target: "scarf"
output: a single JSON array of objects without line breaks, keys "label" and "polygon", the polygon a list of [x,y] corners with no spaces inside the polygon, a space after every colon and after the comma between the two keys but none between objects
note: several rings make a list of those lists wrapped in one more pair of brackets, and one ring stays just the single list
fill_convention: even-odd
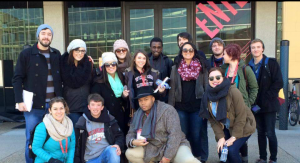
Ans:
[{"label": "scarf", "polygon": [[115,77],[114,79],[111,75],[110,76],[107,72],[108,80],[113,91],[117,99],[118,98],[122,96],[123,89],[123,85],[120,79],[119,78],[117,73],[115,73]]},{"label": "scarf", "polygon": [[136,133],[141,127],[142,129],[142,131],[141,136],[142,136],[148,139],[149,138],[155,139],[155,134],[156,118],[157,106],[157,102],[155,101],[153,105],[149,114],[143,124],[142,120],[145,113],[141,108],[138,109],[134,115],[133,120],[132,122],[134,127]]},{"label": "scarf", "polygon": [[56,141],[60,141],[65,139],[72,135],[73,129],[73,124],[70,118],[65,115],[63,120],[62,123],[61,123],[56,120],[55,120],[53,116],[49,114],[46,114],[44,118],[43,117],[43,121],[50,136],[50,137]]},{"label": "scarf", "polygon": [[228,91],[231,85],[230,80],[224,77],[223,78],[223,82],[219,85],[213,88],[209,85],[206,86],[206,90],[204,94],[203,95],[201,102],[200,111],[199,115],[200,117],[208,119],[210,115],[209,116],[208,105],[208,101],[217,102],[218,102],[217,111],[216,120],[219,121],[225,125],[227,116],[227,104],[226,97],[228,93]]},{"label": "scarf", "polygon": [[185,81],[196,80],[198,77],[202,67],[200,61],[196,58],[191,61],[190,65],[187,65],[184,59],[182,59],[178,68],[178,72],[180,75],[183,81]]},{"label": "scarf", "polygon": [[64,86],[67,86],[74,89],[79,88],[84,85],[88,82],[90,77],[92,73],[92,66],[86,54],[84,56],[76,68],[75,64],[69,65],[68,61],[69,55],[67,52],[62,55],[61,68],[61,73],[62,79]]}]

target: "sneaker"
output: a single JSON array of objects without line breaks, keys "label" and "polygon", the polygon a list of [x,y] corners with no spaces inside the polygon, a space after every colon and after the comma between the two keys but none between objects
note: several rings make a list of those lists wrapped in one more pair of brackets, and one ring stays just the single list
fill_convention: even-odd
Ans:
[{"label": "sneaker", "polygon": [[277,163],[275,161],[269,160],[269,163]]},{"label": "sneaker", "polygon": [[262,159],[258,159],[255,163],[267,163],[267,161]]}]

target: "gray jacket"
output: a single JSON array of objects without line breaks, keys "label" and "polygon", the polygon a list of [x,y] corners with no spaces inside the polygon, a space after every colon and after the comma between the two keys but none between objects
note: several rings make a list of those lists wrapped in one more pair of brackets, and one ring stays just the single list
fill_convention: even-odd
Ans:
[{"label": "gray jacket", "polygon": [[[164,157],[171,159],[173,159],[175,156],[179,147],[183,145],[190,147],[190,143],[187,140],[184,133],[182,132],[180,124],[180,120],[177,111],[170,105],[160,101],[157,101],[157,110],[155,132],[155,138],[150,140],[146,140],[150,143],[143,147],[144,149],[144,162],[149,163],[151,159],[155,157],[160,160]],[[131,124],[129,131],[126,137],[126,145],[130,148],[129,144],[132,139],[136,139],[137,133],[134,128],[134,124]]]}]

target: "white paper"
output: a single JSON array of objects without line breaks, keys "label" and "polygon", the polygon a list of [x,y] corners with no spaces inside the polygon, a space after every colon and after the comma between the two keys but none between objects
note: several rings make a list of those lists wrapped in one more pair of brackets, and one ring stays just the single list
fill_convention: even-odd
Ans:
[{"label": "white paper", "polygon": [[[33,92],[28,92],[30,91],[23,90],[23,101],[25,104],[28,112],[30,112],[32,108],[33,102]],[[16,104],[16,109],[19,109],[19,107],[17,103]]]}]

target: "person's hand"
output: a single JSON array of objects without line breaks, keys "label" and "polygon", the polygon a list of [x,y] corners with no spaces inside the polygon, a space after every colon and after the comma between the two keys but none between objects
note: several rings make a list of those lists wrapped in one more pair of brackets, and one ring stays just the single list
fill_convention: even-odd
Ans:
[{"label": "person's hand", "polygon": [[165,86],[161,86],[160,84],[159,89],[160,94],[161,93],[165,91]]},{"label": "person's hand", "polygon": [[128,97],[129,93],[129,90],[124,90],[123,93],[123,97],[126,97],[124,98]]},{"label": "person's hand", "polygon": [[89,63],[90,61],[93,65],[94,63],[94,61],[91,56],[88,56],[89,60]]},{"label": "person's hand", "polygon": [[24,102],[20,103],[18,103],[18,108],[19,106],[18,110],[22,112],[28,111]]},{"label": "person's hand", "polygon": [[225,142],[225,138],[221,138],[221,140],[220,138],[217,144],[217,152],[219,153],[223,148],[223,146]]},{"label": "person's hand", "polygon": [[117,148],[116,151],[117,155],[120,156],[121,155],[121,151],[119,145],[112,145],[111,148],[113,148],[113,147]]},{"label": "person's hand", "polygon": [[163,157],[161,161],[158,163],[170,163],[170,160],[164,157]]},{"label": "person's hand", "polygon": [[227,146],[231,146],[236,139],[235,137],[230,137],[230,139],[229,139],[223,143],[225,144],[223,145],[227,144]]},{"label": "person's hand", "polygon": [[149,142],[146,141],[146,139],[136,139],[132,141],[132,145],[137,146],[146,146]]}]

